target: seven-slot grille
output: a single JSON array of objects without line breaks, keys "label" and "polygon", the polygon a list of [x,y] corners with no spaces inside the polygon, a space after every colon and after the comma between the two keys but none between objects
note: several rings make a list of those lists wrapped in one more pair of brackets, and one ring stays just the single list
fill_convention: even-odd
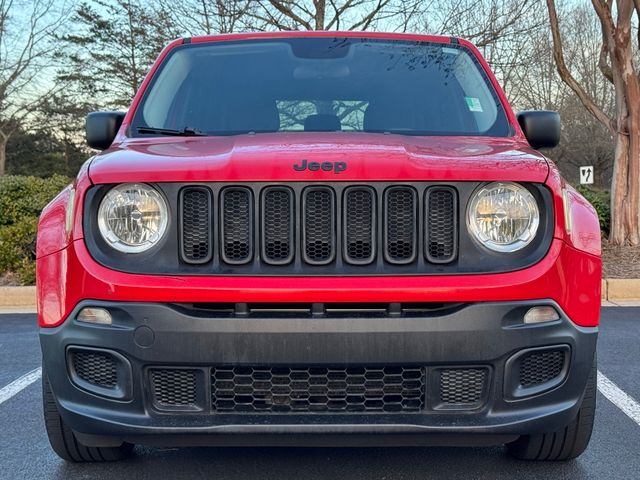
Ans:
[{"label": "seven-slot grille", "polygon": [[268,265],[302,264],[320,266],[338,261],[355,266],[388,264],[399,266],[415,264],[422,249],[426,261],[435,264],[445,264],[455,260],[457,253],[457,217],[458,203],[455,189],[448,186],[429,186],[422,192],[409,185],[393,185],[381,190],[366,186],[331,186],[320,185],[298,188],[283,186],[225,186],[216,194],[208,188],[199,186],[182,188],[180,226],[181,258],[186,263],[199,264],[208,262],[218,252],[221,264],[246,265],[256,259]]}]

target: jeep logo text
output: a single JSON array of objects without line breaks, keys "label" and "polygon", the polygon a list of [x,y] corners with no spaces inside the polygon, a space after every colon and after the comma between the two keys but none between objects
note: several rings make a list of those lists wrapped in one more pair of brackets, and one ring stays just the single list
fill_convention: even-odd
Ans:
[{"label": "jeep logo text", "polygon": [[305,158],[298,164],[294,164],[293,169],[297,171],[303,171],[308,169],[310,171],[316,171],[320,170],[327,171],[333,171],[336,175],[346,170],[347,166],[346,162],[308,162]]}]

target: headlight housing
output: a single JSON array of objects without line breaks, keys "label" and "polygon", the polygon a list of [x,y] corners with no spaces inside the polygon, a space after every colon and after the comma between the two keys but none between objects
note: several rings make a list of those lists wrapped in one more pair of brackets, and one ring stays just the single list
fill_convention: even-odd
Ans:
[{"label": "headlight housing", "polygon": [[125,253],[138,253],[146,251],[155,245],[163,236],[167,230],[168,218],[168,211],[166,203],[162,195],[149,185],[141,184],[122,184],[111,189],[102,200],[98,212],[98,225],[101,236],[112,248]]},{"label": "headlight housing", "polygon": [[527,246],[535,237],[539,225],[540,217],[538,206],[536,200],[528,190],[519,184],[508,182],[496,182],[486,185],[475,192],[470,201],[467,212],[467,223],[468,229],[477,240],[486,247],[497,252],[514,252]]}]

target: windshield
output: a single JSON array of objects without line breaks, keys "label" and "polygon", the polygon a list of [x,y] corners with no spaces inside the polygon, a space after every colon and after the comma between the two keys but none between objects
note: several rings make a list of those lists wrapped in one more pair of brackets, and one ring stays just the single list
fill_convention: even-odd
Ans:
[{"label": "windshield", "polygon": [[134,135],[152,135],[170,131],[214,135],[230,135],[252,133],[322,131],[381,132],[411,135],[467,135],[510,136],[511,130],[502,106],[486,75],[471,52],[458,44],[448,44],[350,38],[293,38],[180,45],[172,51],[156,74],[135,115],[131,130]]}]

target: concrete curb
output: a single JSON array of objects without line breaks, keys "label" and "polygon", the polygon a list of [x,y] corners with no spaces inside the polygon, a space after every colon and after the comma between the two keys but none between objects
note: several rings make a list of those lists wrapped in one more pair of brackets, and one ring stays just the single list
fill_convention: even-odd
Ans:
[{"label": "concrete curb", "polygon": [[36,305],[36,286],[2,286],[0,289],[0,308],[5,309],[29,308],[33,309]]},{"label": "concrete curb", "polygon": [[[602,301],[618,304],[631,303],[636,303],[640,302],[640,279],[604,279],[602,282]],[[35,311],[36,305],[36,290],[34,286],[2,286],[0,289],[0,310],[5,311],[13,311],[24,310]]]}]

